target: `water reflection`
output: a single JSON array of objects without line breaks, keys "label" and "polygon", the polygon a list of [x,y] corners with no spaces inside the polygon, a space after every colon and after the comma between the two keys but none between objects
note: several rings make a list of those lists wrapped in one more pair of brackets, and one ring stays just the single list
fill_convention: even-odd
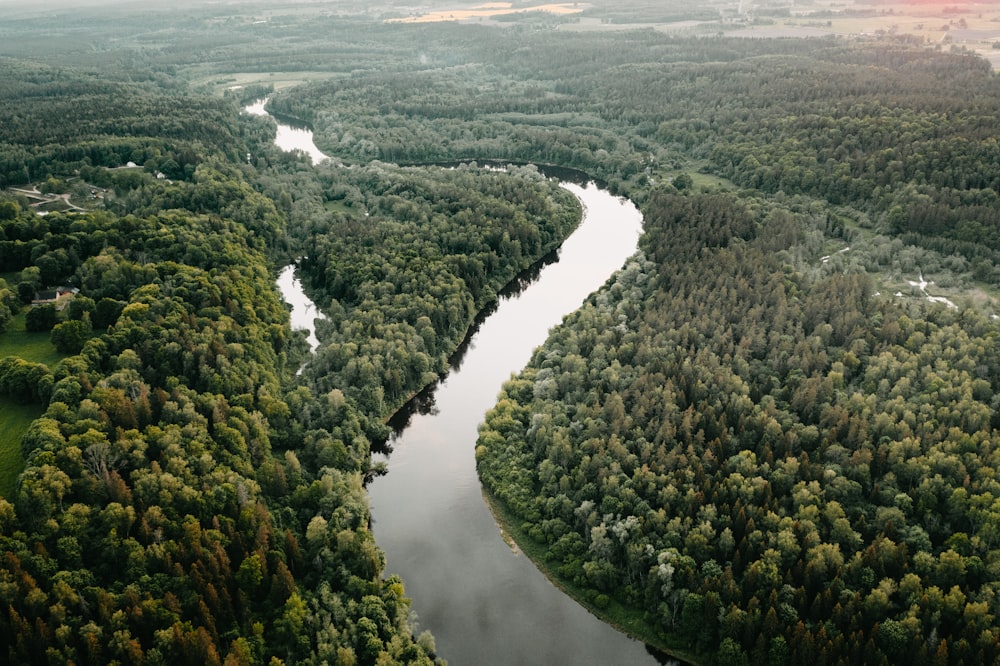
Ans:
[{"label": "water reflection", "polygon": [[[427,386],[390,417],[388,424],[392,431],[392,438],[399,437],[410,423],[414,414],[437,414],[435,395],[436,390],[447,378],[449,374],[461,370],[467,353],[482,324],[497,311],[498,307],[506,300],[516,297],[538,279],[543,268],[558,261],[560,252],[556,249],[547,254],[517,276],[499,292],[497,300],[486,306],[476,317],[465,338],[449,359],[449,372],[433,384]],[[390,446],[388,442],[383,442],[376,445],[377,453],[384,453],[383,448]]]},{"label": "water reflection", "polygon": [[300,151],[306,153],[310,158],[314,166],[331,158],[320,151],[313,141],[313,131],[307,126],[295,123],[286,118],[278,119],[264,109],[269,98],[263,98],[243,108],[252,115],[270,117],[275,120],[277,127],[275,145],[286,151]]},{"label": "water reflection", "polygon": [[[284,267],[279,273],[277,283],[280,292],[284,300],[290,307],[290,322],[292,330],[304,330],[308,333],[306,339],[311,353],[315,353],[320,343],[316,333],[316,321],[326,319],[325,314],[321,312],[304,292],[301,282],[295,273],[296,265],[291,264]],[[297,370],[300,375],[308,360]]]},{"label": "water reflection", "polygon": [[387,573],[400,573],[423,627],[434,632],[439,653],[454,664],[648,664],[663,663],[641,643],[631,639],[597,619],[551,584],[531,562],[507,545],[483,499],[473,456],[478,427],[486,410],[492,406],[503,381],[522,368],[551,327],[576,308],[635,252],[642,219],[635,207],[590,183],[584,186],[563,184],[585,203],[586,217],[558,254],[547,258],[531,273],[515,281],[453,359],[458,364],[437,386],[420,394],[393,421],[389,473],[369,486],[376,540],[387,556]]}]

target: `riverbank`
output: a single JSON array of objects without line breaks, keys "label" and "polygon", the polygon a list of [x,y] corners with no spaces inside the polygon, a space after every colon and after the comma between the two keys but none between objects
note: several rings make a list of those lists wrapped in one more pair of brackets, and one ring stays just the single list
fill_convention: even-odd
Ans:
[{"label": "riverbank", "polygon": [[[602,621],[633,638],[645,642],[648,650],[664,664],[664,657],[679,661],[679,665],[698,666],[703,663],[702,656],[686,648],[677,641],[666,640],[645,620],[643,611],[628,607],[605,595],[600,595],[594,590],[582,587],[562,576],[550,564],[546,557],[547,550],[544,544],[540,544],[521,528],[522,520],[510,511],[486,486],[482,486],[482,495],[505,540],[515,552],[524,554],[552,584]],[[608,601],[599,605],[594,600],[601,596]]]},{"label": "riverbank", "polygon": [[478,427],[505,380],[524,366],[550,329],[577,308],[635,253],[643,217],[633,205],[594,185],[563,185],[583,202],[584,218],[560,249],[557,262],[544,266],[522,292],[499,301],[497,308],[477,329],[460,361],[422,401],[422,407],[392,439],[387,473],[369,486],[375,539],[386,555],[386,572],[401,575],[421,624],[435,635],[439,654],[455,663],[604,665],[610,663],[657,664],[645,645],[606,623],[550,583],[530,559],[514,555],[497,530],[496,523],[482,497],[474,453]]}]

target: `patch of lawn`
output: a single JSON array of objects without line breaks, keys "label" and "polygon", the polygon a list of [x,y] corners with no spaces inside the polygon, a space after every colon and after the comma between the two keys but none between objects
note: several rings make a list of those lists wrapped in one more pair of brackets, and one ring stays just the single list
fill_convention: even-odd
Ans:
[{"label": "patch of lawn", "polygon": [[16,356],[28,361],[44,363],[52,370],[65,356],[59,353],[51,343],[49,332],[25,332],[25,314],[22,312],[10,321],[5,332],[0,335],[0,358],[11,356]]},{"label": "patch of lawn", "polygon": [[18,476],[24,468],[24,461],[21,451],[20,441],[22,437],[33,420],[37,419],[43,413],[44,409],[41,405],[34,404],[22,405],[5,398],[0,398],[0,496],[9,500],[13,497]]},{"label": "patch of lawn", "polygon": [[693,171],[688,172],[692,179],[694,187],[698,189],[705,187],[712,189],[734,190],[738,189],[735,184],[728,180],[711,174],[707,174]]}]

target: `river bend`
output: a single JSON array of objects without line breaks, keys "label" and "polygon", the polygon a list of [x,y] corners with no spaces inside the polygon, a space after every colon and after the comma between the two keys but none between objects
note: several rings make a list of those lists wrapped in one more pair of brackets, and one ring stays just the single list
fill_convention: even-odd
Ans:
[{"label": "river bend", "polygon": [[[583,221],[558,251],[558,260],[542,267],[533,281],[518,293],[502,296],[495,311],[481,322],[447,376],[400,412],[394,422],[403,424],[390,441],[393,451],[386,459],[390,472],[369,485],[374,534],[387,559],[386,574],[400,574],[418,619],[418,630],[428,629],[435,635],[438,653],[452,664],[543,665],[655,664],[660,662],[644,646],[599,620],[549,582],[526,556],[506,543],[483,497],[473,457],[478,427],[488,409],[492,407],[503,382],[526,365],[534,349],[543,343],[550,329],[577,308],[635,253],[643,219],[635,206],[590,183],[563,183],[585,206]],[[308,151],[317,163],[325,156],[300,134],[284,146],[279,132],[278,147]]]},{"label": "river bend", "polygon": [[563,184],[585,204],[584,220],[559,251],[558,261],[542,268],[536,280],[520,293],[503,299],[475,333],[460,363],[435,387],[429,413],[411,415],[405,429],[393,438],[388,473],[369,487],[376,540],[387,556],[387,573],[400,573],[422,626],[434,632],[439,653],[453,664],[628,664],[657,663],[642,645],[604,624],[552,585],[525,556],[506,544],[484,500],[473,457],[478,428],[486,411],[493,406],[502,383],[525,366],[535,348],[544,341],[550,328],[575,309],[635,252],[642,218],[633,205],[591,184]]}]

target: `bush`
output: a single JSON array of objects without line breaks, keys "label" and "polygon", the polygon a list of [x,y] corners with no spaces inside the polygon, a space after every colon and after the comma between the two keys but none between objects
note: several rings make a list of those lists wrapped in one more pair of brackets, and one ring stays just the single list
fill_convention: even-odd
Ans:
[{"label": "bush", "polygon": [[6,303],[0,302],[0,334],[6,330],[7,325],[13,317],[13,313]]},{"label": "bush", "polygon": [[59,352],[72,355],[80,353],[89,336],[91,330],[89,325],[86,321],[80,320],[70,320],[56,325],[52,330],[50,338],[53,344]]},{"label": "bush", "polygon": [[93,299],[81,295],[77,295],[69,302],[68,309],[68,317],[71,319],[82,320],[86,314],[91,314],[95,311],[96,305]]},{"label": "bush", "polygon": [[33,299],[34,299],[36,292],[35,286],[31,283],[26,281],[22,281],[17,284],[17,293],[21,303],[25,305],[30,304]]},{"label": "bush", "polygon": [[0,394],[20,403],[25,404],[34,401],[44,403],[48,401],[53,385],[53,375],[46,364],[31,362],[15,357],[6,357],[0,361]]},{"label": "bush", "polygon": [[52,304],[43,304],[31,308],[26,315],[25,326],[26,330],[30,332],[41,332],[50,331],[56,323],[57,317],[55,306]]}]

